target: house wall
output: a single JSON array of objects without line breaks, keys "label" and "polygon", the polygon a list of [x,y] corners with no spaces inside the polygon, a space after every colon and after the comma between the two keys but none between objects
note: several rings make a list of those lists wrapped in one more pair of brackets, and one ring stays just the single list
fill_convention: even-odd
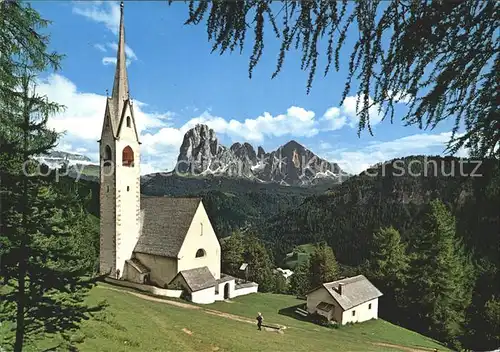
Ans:
[{"label": "house wall", "polygon": [[190,291],[187,284],[181,274],[172,281],[172,285],[178,284],[185,288],[186,290],[190,292],[191,298],[191,302],[199,304],[207,304],[214,303],[216,294],[215,293],[215,286],[211,287],[201,290],[193,292]]},{"label": "house wall", "polygon": [[316,313],[316,307],[320,302],[324,302],[329,303],[335,306],[334,311],[330,313],[330,319],[340,322],[342,321],[342,308],[338,304],[331,296],[325,288],[321,287],[307,295],[307,309],[310,314]]},{"label": "house wall", "polygon": [[194,292],[191,293],[191,301],[194,303],[203,304],[207,304],[214,303],[215,301],[215,286]]},{"label": "house wall", "polygon": [[253,293],[257,293],[258,289],[258,284],[255,284],[257,285],[247,287],[239,288],[235,288],[231,295],[231,299],[232,298],[239,296],[245,295]]},{"label": "house wall", "polygon": [[[132,257],[132,253],[140,234],[140,150],[134,127],[133,120],[130,127],[126,127],[126,116],[132,117],[131,107],[128,103],[125,106],[124,120],[119,133],[118,139],[115,143],[116,164],[116,207],[117,211],[116,218],[116,266],[123,274],[125,261]],[[130,146],[134,153],[134,167],[122,166],[122,154],[123,150],[126,146]]]},{"label": "house wall", "polygon": [[141,279],[141,275],[133,266],[128,263],[126,263],[123,278],[126,280],[133,282],[139,283],[143,283]]},{"label": "house wall", "polygon": [[123,280],[113,279],[108,277],[104,280],[109,283],[125,287],[134,288],[142,291],[151,293],[158,296],[181,298],[182,290],[163,289],[153,286],[136,283],[131,282]]},{"label": "house wall", "polygon": [[156,284],[161,287],[165,287],[175,276],[177,273],[177,261],[173,258],[164,257],[141,253],[134,253],[134,256],[143,263],[146,267],[150,269],[150,278],[151,282]]},{"label": "house wall", "polygon": [[[369,301],[348,310],[344,311],[342,315],[342,325],[351,322],[353,323],[366,321],[372,319],[378,319],[378,298]],[[371,309],[368,307],[371,303]],[[356,314],[353,317],[353,312]]]},{"label": "house wall", "polygon": [[327,312],[320,310],[315,311],[320,315],[321,315],[328,319],[328,321],[331,321],[332,320],[334,311],[331,311]]},{"label": "house wall", "polygon": [[218,293],[216,293],[215,300],[225,300],[225,290],[226,284],[229,285],[229,297],[226,298],[232,298],[236,296],[234,296],[235,286],[235,280],[228,280],[230,281],[223,282],[218,284]]},{"label": "house wall", "polygon": [[[108,274],[115,275],[116,259],[116,194],[115,173],[114,166],[116,162],[116,150],[108,107],[106,105],[106,110],[101,138],[99,146],[100,150],[100,243],[99,270],[101,274]],[[111,150],[111,165],[104,167],[105,146],[109,146]]]},{"label": "house wall", "polygon": [[[220,279],[221,251],[220,245],[202,202],[200,202],[179,253],[178,265],[177,270],[180,271],[206,266],[208,267],[212,274],[216,279]],[[204,257],[196,258],[196,253],[199,249],[203,249],[206,253]]]}]

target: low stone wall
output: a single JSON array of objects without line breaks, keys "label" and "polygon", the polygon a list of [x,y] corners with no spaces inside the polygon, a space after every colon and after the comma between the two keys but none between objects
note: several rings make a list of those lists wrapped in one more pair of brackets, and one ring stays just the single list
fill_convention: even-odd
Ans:
[{"label": "low stone wall", "polygon": [[182,290],[163,289],[158,287],[131,282],[123,280],[119,280],[107,277],[104,280],[109,283],[125,287],[133,288],[159,296],[169,297],[180,298],[182,293]]},{"label": "low stone wall", "polygon": [[231,298],[258,292],[258,284],[254,283],[245,283],[247,284],[240,285],[236,285],[234,290],[232,293]]}]

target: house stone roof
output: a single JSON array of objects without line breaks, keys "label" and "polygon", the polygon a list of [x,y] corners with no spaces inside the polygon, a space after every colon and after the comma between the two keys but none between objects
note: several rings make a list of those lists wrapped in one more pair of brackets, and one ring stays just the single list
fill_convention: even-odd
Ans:
[{"label": "house stone roof", "polygon": [[141,197],[141,234],[135,247],[134,252],[142,253],[174,258],[178,258],[177,257],[188,231],[195,213],[201,201],[200,198],[149,197],[148,197]]},{"label": "house stone roof", "polygon": [[139,259],[135,258],[131,258],[131,259],[125,261],[141,274],[149,273],[150,271]]},{"label": "house stone roof", "polygon": [[[323,284],[321,287],[324,287],[332,297],[340,306],[343,310],[347,310],[366,302],[384,295],[363,275],[359,275],[352,277],[343,279]],[[339,284],[342,284],[342,295],[339,291]]]},{"label": "house stone roof", "polygon": [[208,268],[207,266],[186,270],[181,271],[176,275],[172,281],[174,281],[179,275],[182,276],[188,287],[192,292],[199,291],[210,287],[214,287],[217,282],[216,280]]}]

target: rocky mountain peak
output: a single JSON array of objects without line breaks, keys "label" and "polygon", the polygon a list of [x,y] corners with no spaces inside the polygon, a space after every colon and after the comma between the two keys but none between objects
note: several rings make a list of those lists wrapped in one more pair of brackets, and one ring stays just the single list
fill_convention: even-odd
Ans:
[{"label": "rocky mountain peak", "polygon": [[311,185],[323,180],[339,180],[344,174],[337,164],[332,163],[320,158],[296,141],[292,140],[269,153],[259,146],[256,153],[252,144],[235,142],[229,149],[220,145],[215,132],[207,126],[199,124],[186,133],[180,149],[176,171],[196,175],[213,175],[248,178],[263,182],[274,182],[286,185]]}]

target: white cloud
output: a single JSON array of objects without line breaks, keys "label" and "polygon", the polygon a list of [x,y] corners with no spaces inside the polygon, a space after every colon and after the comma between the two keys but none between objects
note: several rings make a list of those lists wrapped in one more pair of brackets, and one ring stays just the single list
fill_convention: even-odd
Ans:
[{"label": "white cloud", "polygon": [[[218,135],[224,134],[236,141],[262,142],[266,138],[286,136],[294,137],[313,137],[320,131],[331,130],[321,124],[327,119],[338,118],[343,108],[329,109],[319,121],[315,119],[315,112],[299,107],[291,106],[285,113],[274,116],[267,112],[255,118],[249,118],[243,121],[229,120],[213,115],[207,111],[178,127],[170,125],[171,119],[175,114],[171,112],[162,113],[149,111],[147,104],[139,101],[134,101],[134,112],[142,144],[141,159],[141,173],[170,170],[175,164],[180,146],[186,131],[199,123],[206,124],[215,130]],[[66,106],[66,110],[60,114],[50,118],[48,125],[60,132],[65,132],[57,149],[85,154],[97,161],[98,145],[97,141],[100,137],[106,100],[105,95],[80,92],[74,83],[60,75],[54,74],[39,82],[38,93],[47,95],[50,99]],[[319,146],[322,156],[331,161],[337,162],[345,170],[352,173],[358,173],[375,163],[411,154],[441,154],[451,135],[448,131],[440,134],[418,134],[389,141],[372,143],[359,150],[338,150],[327,152],[333,148],[328,142],[320,141]],[[456,156],[466,156],[466,150],[461,150]]]},{"label": "white cloud", "polygon": [[332,145],[330,143],[322,141],[320,141],[319,146],[320,149],[323,150],[331,149],[332,147]]},{"label": "white cloud", "polygon": [[116,65],[117,61],[117,58],[113,57],[104,57],[102,58],[102,62],[104,65],[108,65],[112,64]]},{"label": "white cloud", "polygon": [[83,16],[93,21],[104,24],[106,27],[116,35],[118,34],[120,17],[120,9],[118,3],[110,2],[95,1],[93,2],[76,2],[73,8],[73,13]]},{"label": "white cloud", "polygon": [[[125,51],[127,59],[134,60],[138,59],[134,51],[126,44],[125,47]],[[118,50],[118,43],[114,42],[112,43],[107,43],[106,45],[110,48],[116,53]]]},{"label": "white cloud", "polygon": [[229,135],[234,140],[244,140],[252,142],[262,142],[266,136],[273,137],[277,137],[287,135],[310,137],[315,135],[319,132],[316,122],[314,112],[300,107],[293,106],[288,108],[286,113],[274,116],[267,112],[256,118],[252,119],[246,119],[242,122],[235,120],[231,120],[227,121],[221,117],[214,116],[207,112],[205,112],[198,117],[190,120],[183,128],[191,128],[200,123],[206,124],[217,132]]},{"label": "white cloud", "polygon": [[[104,24],[113,34],[118,35],[120,16],[120,8],[115,2],[109,2],[96,1],[88,3],[82,2],[77,2],[73,8],[74,13],[85,17],[95,22]],[[103,52],[107,52],[108,47],[111,50],[114,56],[110,57],[102,57],[102,64],[107,65],[117,62],[115,56],[118,49],[118,46],[116,42],[112,42],[105,45],[97,43],[93,45],[95,48]],[[127,59],[127,66],[133,61],[137,60],[137,55],[127,43],[125,48]]]},{"label": "white cloud", "polygon": [[[116,65],[117,61],[117,58],[115,57],[103,57],[102,60],[102,64],[105,65]],[[126,66],[129,66],[131,62],[131,61],[127,59],[126,62]]]},{"label": "white cloud", "polygon": [[[331,107],[327,109],[319,121],[321,125],[321,130],[337,130],[342,128],[347,125],[352,128],[356,128],[359,122],[359,118],[358,114],[363,104],[363,100],[360,99],[358,109],[357,106],[358,95],[354,96],[347,96],[340,107]],[[379,105],[373,103],[373,99],[369,96],[369,104],[374,104],[368,109],[370,124],[372,127],[378,124],[382,120],[383,114],[378,112]]]},{"label": "white cloud", "polygon": [[95,44],[94,43],[94,47],[99,50],[103,52],[106,52],[107,50],[105,46],[101,44],[97,44],[99,43]]},{"label": "white cloud", "polygon": [[[93,140],[97,141],[100,137],[106,101],[106,96],[93,93],[89,93],[79,92],[75,84],[63,76],[55,74],[51,74],[46,80],[39,82],[37,89],[39,93],[47,95],[50,100],[57,102],[66,106],[66,110],[62,113],[49,119],[49,125],[53,128],[60,132],[66,131],[67,133],[85,140]],[[168,120],[170,113],[163,114],[143,112],[143,108],[147,106],[146,104],[138,101],[134,101],[134,110],[136,114],[137,126],[140,132],[150,128],[165,126],[165,120]]]},{"label": "white cloud", "polygon": [[[343,150],[323,154],[328,160],[338,163],[341,168],[346,171],[352,173],[357,174],[365,170],[376,163],[387,161],[395,158],[413,155],[438,155],[443,153],[451,136],[451,131],[437,134],[416,134],[385,142],[375,142],[365,147],[355,151]],[[454,155],[460,157],[467,157],[468,153],[466,149],[462,149]]]},{"label": "white cloud", "polygon": [[387,92],[387,96],[389,97],[393,97],[396,103],[402,103],[406,104],[410,102],[412,97],[409,93],[403,92],[402,91],[395,93],[391,90],[388,90]]}]

